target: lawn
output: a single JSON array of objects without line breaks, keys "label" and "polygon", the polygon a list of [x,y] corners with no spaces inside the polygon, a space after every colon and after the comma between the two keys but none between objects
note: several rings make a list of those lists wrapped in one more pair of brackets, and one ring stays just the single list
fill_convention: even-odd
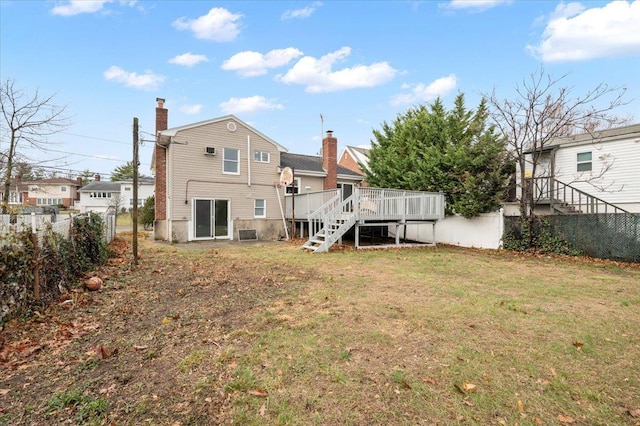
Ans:
[{"label": "lawn", "polygon": [[97,273],[105,278],[105,286],[98,292],[73,292],[48,309],[8,324],[0,336],[0,424],[78,423],[97,424],[314,424],[475,425],[640,424],[640,267],[572,258],[526,257],[500,252],[452,248],[363,251],[339,249],[326,254],[309,254],[292,243],[219,243],[170,245],[144,240],[139,267],[133,269],[123,252]]}]

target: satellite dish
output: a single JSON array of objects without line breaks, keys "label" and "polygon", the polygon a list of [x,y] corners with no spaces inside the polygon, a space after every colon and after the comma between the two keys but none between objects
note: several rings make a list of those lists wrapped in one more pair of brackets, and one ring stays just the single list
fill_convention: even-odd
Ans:
[{"label": "satellite dish", "polygon": [[293,171],[290,167],[286,167],[282,169],[280,176],[280,181],[286,185],[290,185],[293,181]]}]

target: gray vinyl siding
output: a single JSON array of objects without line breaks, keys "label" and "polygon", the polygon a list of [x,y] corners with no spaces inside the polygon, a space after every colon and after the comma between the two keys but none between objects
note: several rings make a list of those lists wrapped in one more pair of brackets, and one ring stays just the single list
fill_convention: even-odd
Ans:
[{"label": "gray vinyl siding", "polygon": [[[169,215],[172,220],[190,220],[192,215],[192,202],[193,198],[224,199],[231,200],[231,220],[246,220],[254,218],[254,198],[266,199],[266,211],[267,219],[277,219],[281,217],[274,182],[280,177],[277,168],[280,161],[280,154],[278,148],[268,140],[243,126],[241,122],[230,119],[179,131],[170,146],[170,155],[168,159],[168,191],[170,206]],[[239,175],[223,173],[224,148],[239,149]],[[253,150],[258,150],[270,153],[270,163],[255,162],[253,158]],[[204,155],[205,147],[216,147],[216,156]],[[231,132],[226,128],[229,121],[235,122],[237,127],[236,132]],[[250,138],[251,152],[247,151],[247,137]],[[251,181],[249,182],[249,164],[246,160],[250,160]]]},{"label": "gray vinyl siding", "polygon": [[300,178],[300,183],[301,187],[299,193],[316,192],[323,190],[324,179],[323,177],[307,176],[298,175],[295,177]]}]

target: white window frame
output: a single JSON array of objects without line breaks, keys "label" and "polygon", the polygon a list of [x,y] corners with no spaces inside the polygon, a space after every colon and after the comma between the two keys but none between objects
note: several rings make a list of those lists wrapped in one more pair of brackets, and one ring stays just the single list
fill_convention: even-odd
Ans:
[{"label": "white window frame", "polygon": [[[224,147],[223,150],[223,157],[222,161],[223,161],[222,173],[225,174],[240,175],[240,150],[235,148],[228,148]],[[225,166],[228,164],[235,164],[236,171],[234,172],[225,170]],[[227,153],[234,151],[237,153],[237,159],[235,160],[227,158]]]},{"label": "white window frame", "polygon": [[254,150],[254,161],[257,162],[266,163],[270,163],[270,153],[266,151]]},{"label": "white window frame", "polygon": [[61,192],[67,192],[67,186],[61,186],[60,189]]},{"label": "white window frame", "polygon": [[292,192],[288,191],[292,190],[294,194],[300,194],[300,189],[302,184],[301,182],[301,178],[299,177],[294,177],[295,186],[291,189],[290,185],[285,186],[285,196],[290,196]]},{"label": "white window frame", "polygon": [[[577,153],[576,160],[577,158],[577,164],[576,168],[577,172],[581,173],[584,172],[591,172],[593,166],[592,161],[592,154],[591,150],[586,152],[581,152]],[[588,153],[588,160],[582,159],[581,160],[581,156],[586,156]],[[583,168],[581,171],[581,166],[583,166]],[[589,167],[584,167],[584,166],[588,166]]]},{"label": "white window frame", "polygon": [[[254,199],[254,217],[257,218],[266,218],[266,199]],[[258,213],[259,208],[260,209],[262,210],[262,214],[258,214]],[[258,202],[262,202],[262,206],[258,206]]]}]

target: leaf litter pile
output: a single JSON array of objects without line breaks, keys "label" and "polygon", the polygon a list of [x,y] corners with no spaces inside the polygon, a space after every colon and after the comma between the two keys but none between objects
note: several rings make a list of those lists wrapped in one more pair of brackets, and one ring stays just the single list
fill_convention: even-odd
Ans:
[{"label": "leaf litter pile", "polygon": [[[259,246],[224,244],[170,245],[144,240],[138,267],[130,266],[130,238],[114,240],[110,262],[92,273],[105,281],[100,290],[73,289],[50,306],[8,323],[0,334],[0,424],[151,424],[174,425],[246,424],[496,424],[640,424],[640,363],[637,330],[640,325],[640,272],[637,268],[537,259],[515,259],[510,255],[453,249],[356,252],[344,247],[327,255],[312,255],[298,250],[299,241]],[[576,275],[593,276],[578,283]]]}]

